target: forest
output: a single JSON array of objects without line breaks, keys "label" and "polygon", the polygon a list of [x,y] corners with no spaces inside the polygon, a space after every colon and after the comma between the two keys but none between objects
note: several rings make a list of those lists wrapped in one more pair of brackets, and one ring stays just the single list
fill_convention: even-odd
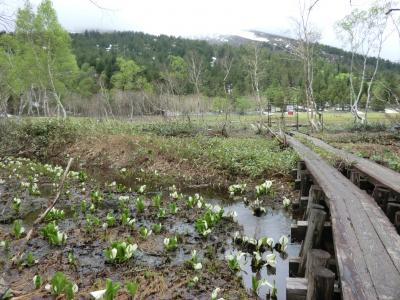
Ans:
[{"label": "forest", "polygon": [[[14,32],[3,32],[0,37],[0,91],[0,112],[5,115],[38,115],[42,116],[61,115],[110,117],[131,117],[144,114],[177,113],[231,112],[244,113],[250,111],[266,110],[268,105],[284,109],[288,104],[306,106],[304,86],[306,82],[301,60],[295,54],[299,43],[294,40],[285,38],[289,47],[273,47],[271,43],[243,40],[239,43],[198,40],[162,35],[157,36],[139,32],[108,32],[88,31],[70,34],[59,24],[56,13],[50,1],[43,1],[36,11],[29,3],[18,10]],[[371,98],[367,107],[376,111],[395,105],[400,91],[398,87],[400,65],[380,58],[380,67],[369,95],[368,82],[361,79],[373,73],[377,58],[367,57],[365,74],[361,72],[365,56],[314,42],[314,70],[312,86],[316,104],[319,110],[335,107],[349,111],[352,102],[349,92],[350,84],[360,85],[360,107],[365,107],[366,99]]]},{"label": "forest", "polygon": [[[0,300],[52,299],[61,300],[86,299],[97,300],[180,299],[307,300],[400,299],[400,64],[389,60],[386,38],[398,43],[400,38],[400,5],[386,0],[370,0],[364,7],[335,1],[304,0],[258,1],[265,8],[255,21],[253,7],[249,13],[253,26],[276,13],[273,7],[286,11],[285,2],[296,12],[292,38],[254,30],[230,35],[217,35],[197,39],[133,31],[138,23],[149,21],[165,33],[169,22],[185,23],[203,13],[201,26],[209,25],[209,3],[224,24],[230,21],[226,8],[238,11],[243,18],[250,1],[202,1],[158,0],[153,12],[142,7],[152,1],[121,1],[125,11],[114,12],[121,22],[124,13],[129,14],[131,31],[116,31],[117,25],[109,26],[108,31],[90,30],[87,21],[97,24],[94,17],[116,4],[117,0],[35,0],[23,2],[8,16],[4,7],[10,3],[0,2],[0,86]],[[335,18],[334,29],[342,48],[323,45],[317,26],[329,24],[317,13]],[[177,13],[174,20],[161,8],[163,3]],[[346,11],[333,11],[332,4],[347,6]],[[74,34],[66,19],[83,30]],[[141,13],[147,20],[137,21]]]}]

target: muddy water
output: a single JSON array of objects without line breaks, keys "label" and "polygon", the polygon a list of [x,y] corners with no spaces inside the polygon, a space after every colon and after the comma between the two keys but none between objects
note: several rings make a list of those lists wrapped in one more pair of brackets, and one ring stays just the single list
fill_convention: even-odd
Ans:
[{"label": "muddy water", "polygon": [[[243,234],[257,239],[263,237],[272,237],[276,243],[282,235],[290,236],[290,225],[293,221],[290,213],[284,209],[279,209],[275,210],[269,209],[267,214],[257,217],[252,214],[252,210],[247,207],[241,202],[229,203],[213,198],[208,200],[212,203],[221,205],[227,213],[236,211],[237,215],[235,219],[239,225],[243,226]],[[280,255],[276,252],[277,256],[276,270],[275,274],[271,273],[265,266],[257,273],[252,272],[251,265],[251,256],[242,257],[240,262],[241,266],[241,275],[243,284],[250,294],[251,292],[252,283],[251,285],[252,276],[256,276],[259,279],[267,279],[271,284],[275,280],[278,292],[278,300],[286,300],[286,278],[289,277],[289,261],[288,257],[298,255],[301,245],[289,243],[286,256]],[[261,299],[265,299],[267,293],[269,288],[263,285],[258,291],[258,295]],[[226,254],[234,253],[238,251],[231,239],[228,243],[232,246],[227,250]]]}]

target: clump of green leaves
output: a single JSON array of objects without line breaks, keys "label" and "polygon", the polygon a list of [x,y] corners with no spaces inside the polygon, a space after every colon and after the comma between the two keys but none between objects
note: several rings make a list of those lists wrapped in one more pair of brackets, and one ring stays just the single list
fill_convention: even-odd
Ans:
[{"label": "clump of green leaves", "polygon": [[195,224],[195,228],[197,232],[201,235],[205,237],[206,236],[210,234],[212,230],[209,227],[208,222],[203,218],[198,218],[200,219],[196,219]]},{"label": "clump of green leaves", "polygon": [[34,284],[35,289],[39,289],[42,286],[43,282],[43,281],[40,275],[35,275],[32,280],[33,282],[33,286]]},{"label": "clump of green leaves", "polygon": [[170,238],[165,238],[163,243],[167,251],[172,251],[177,249],[178,241],[177,236],[174,236]]},{"label": "clump of green leaves", "polygon": [[256,295],[259,288],[263,286],[268,286],[270,289],[270,297],[274,299],[276,299],[277,295],[277,289],[275,284],[275,280],[273,284],[269,283],[266,279],[262,280],[263,279],[258,280],[256,276],[252,276],[252,289],[254,294]]},{"label": "clump of green leaves", "polygon": [[45,218],[45,220],[49,222],[52,221],[56,221],[64,219],[65,215],[64,210],[57,209],[53,207],[47,214]]},{"label": "clump of green leaves", "polygon": [[171,202],[169,205],[169,209],[171,213],[172,214],[176,214],[179,210],[179,208],[175,202]]},{"label": "clump of green leaves", "polygon": [[278,243],[276,243],[275,248],[278,252],[285,252],[287,248],[288,242],[289,241],[287,236],[283,235],[282,235],[278,241]]},{"label": "clump of green leaves", "polygon": [[139,230],[139,232],[140,236],[144,239],[146,239],[152,234],[152,230],[148,230],[146,227],[142,226],[141,226]]},{"label": "clump of green leaves", "polygon": [[143,196],[139,196],[136,200],[136,208],[138,213],[140,213],[144,212],[145,207],[144,198]]},{"label": "clump of green leaves", "polygon": [[127,282],[125,285],[125,288],[127,292],[133,300],[138,290],[139,286],[139,285],[136,280],[131,282]]},{"label": "clump of green leaves", "polygon": [[71,265],[76,265],[76,257],[75,257],[73,252],[68,252],[67,259],[68,259],[68,263]]},{"label": "clump of green leaves", "polygon": [[146,189],[146,185],[143,185],[139,187],[138,192],[140,194],[144,194],[144,193]]},{"label": "clump of green leaves", "polygon": [[80,182],[84,182],[86,181],[88,177],[86,173],[82,171],[79,171],[78,178]]},{"label": "clump of green leaves", "polygon": [[162,224],[160,223],[155,223],[157,224],[153,224],[152,227],[152,231],[156,234],[160,233],[162,229]]},{"label": "clump of green leaves", "polygon": [[266,180],[265,182],[261,184],[256,186],[255,188],[256,190],[256,194],[258,197],[264,195],[272,195],[273,191],[273,186],[272,188],[273,182],[269,180]]},{"label": "clump of green leaves", "polygon": [[229,186],[228,190],[231,197],[235,196],[236,195],[240,195],[244,193],[246,189],[247,185],[245,184],[235,184],[230,186]]},{"label": "clump of green leaves", "polygon": [[86,200],[82,200],[80,203],[80,204],[81,211],[84,215],[88,209],[88,206]]},{"label": "clump of green leaves", "polygon": [[203,203],[203,199],[197,192],[194,197],[190,195],[186,201],[186,203],[187,207],[191,209],[195,207],[196,206],[200,208],[201,208]]},{"label": "clump of green leaves", "polygon": [[128,201],[129,203],[129,196],[122,196],[122,195],[118,197],[118,202],[119,202],[118,204],[120,209],[125,209],[127,206]]},{"label": "clump of green leaves", "polygon": [[121,216],[121,221],[122,225],[127,226],[131,228],[133,228],[136,222],[136,220],[135,218],[131,218],[129,213],[129,209],[125,208],[122,213]]},{"label": "clump of green leaves", "polygon": [[239,252],[235,254],[231,254],[226,256],[226,260],[228,261],[228,266],[231,271],[235,272],[240,270],[240,261],[241,257],[245,254],[243,252],[239,251]]},{"label": "clump of green leaves", "polygon": [[195,221],[195,228],[198,233],[203,236],[206,236],[211,233],[213,227],[217,225],[221,220],[223,216],[224,210],[218,205],[217,205],[213,207],[212,205],[206,204],[207,209],[203,215]]},{"label": "clump of green leaves", "polygon": [[187,261],[187,264],[193,269],[197,271],[202,269],[202,263],[201,263],[196,250],[192,250],[191,255],[191,259]]},{"label": "clump of green leaves", "polygon": [[37,260],[36,260],[32,252],[28,252],[28,253],[25,257],[23,261],[22,265],[27,267],[31,267],[39,261]]},{"label": "clump of green leaves", "polygon": [[12,232],[15,238],[18,239],[20,238],[25,231],[25,229],[22,225],[22,224],[21,220],[16,220],[13,222],[12,231]]},{"label": "clump of green leaves", "polygon": [[108,262],[113,263],[120,263],[124,262],[132,257],[134,253],[137,249],[137,244],[130,244],[124,241],[115,241],[117,242],[112,242],[110,246],[106,249],[104,250],[104,254]]},{"label": "clump of green leaves", "polygon": [[21,203],[21,199],[16,197],[14,197],[13,200],[12,204],[12,208],[16,214],[19,214],[20,210]]},{"label": "clump of green leaves", "polygon": [[157,208],[158,210],[161,206],[161,194],[159,193],[155,195],[152,198],[152,200],[153,206]]},{"label": "clump of green leaves", "polygon": [[30,184],[28,188],[29,194],[32,196],[37,196],[41,195],[41,193],[38,186],[36,182],[34,182]]},{"label": "clump of green leaves", "polygon": [[69,280],[68,279],[62,272],[56,272],[52,278],[50,284],[51,282],[50,289],[51,293],[58,296],[64,294],[67,299],[70,300],[74,298],[74,296],[78,291],[78,286],[74,283]]},{"label": "clump of green leaves", "polygon": [[111,212],[109,212],[106,217],[106,223],[108,227],[112,227],[115,226],[116,222],[116,220],[114,216]]},{"label": "clump of green leaves", "polygon": [[87,232],[91,232],[94,228],[96,226],[100,226],[101,222],[101,220],[97,217],[91,214],[87,214],[86,217],[86,221],[85,228]]},{"label": "clump of green leaves", "polygon": [[283,207],[285,208],[289,208],[291,204],[290,198],[289,200],[287,197],[284,197],[282,201]]},{"label": "clump of green leaves", "polygon": [[104,297],[105,300],[114,300],[121,285],[121,284],[117,282],[115,284],[112,280],[108,279],[106,281],[106,288],[105,292]]},{"label": "clump of green leaves", "polygon": [[211,300],[217,300],[218,298],[218,293],[219,293],[221,289],[218,287],[214,289],[211,295]]},{"label": "clump of green leaves", "polygon": [[94,190],[96,191],[91,191],[90,194],[90,199],[92,202],[92,203],[96,204],[100,204],[103,199],[102,193],[98,190]]},{"label": "clump of green leaves", "polygon": [[57,224],[56,226],[55,222],[51,222],[41,228],[41,233],[43,237],[47,238],[50,244],[53,245],[59,246],[66,243],[67,235],[59,230]]},{"label": "clump of green leaves", "polygon": [[157,218],[161,219],[166,218],[166,210],[163,208],[159,208],[157,215]]}]

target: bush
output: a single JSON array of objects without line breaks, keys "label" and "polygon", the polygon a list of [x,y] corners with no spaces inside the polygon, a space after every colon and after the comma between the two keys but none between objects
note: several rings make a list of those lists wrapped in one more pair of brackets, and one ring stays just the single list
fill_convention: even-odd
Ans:
[{"label": "bush", "polygon": [[33,156],[39,159],[46,159],[51,156],[57,156],[64,148],[67,144],[73,142],[77,137],[78,124],[68,120],[48,119],[22,119],[20,120],[2,120],[0,123],[0,153],[4,155],[13,155],[18,154],[22,149],[26,157],[27,156]]},{"label": "bush", "polygon": [[204,130],[201,127],[192,123],[184,122],[164,122],[160,123],[156,123],[141,125],[141,131],[146,132],[154,133],[161,136],[194,136]]},{"label": "bush", "polygon": [[364,124],[358,123],[354,123],[346,127],[347,131],[352,132],[364,132],[362,131],[375,132],[385,131],[387,130],[387,126],[385,123],[379,122],[372,122],[370,123]]}]

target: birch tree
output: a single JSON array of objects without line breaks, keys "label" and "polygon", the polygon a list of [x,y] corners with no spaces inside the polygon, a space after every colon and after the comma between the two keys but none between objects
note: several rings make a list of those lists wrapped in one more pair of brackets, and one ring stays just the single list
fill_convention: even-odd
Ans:
[{"label": "birch tree", "polygon": [[297,44],[292,50],[292,54],[299,58],[302,63],[303,71],[303,78],[308,121],[313,131],[319,131],[321,128],[320,117],[320,113],[318,112],[313,89],[314,71],[314,54],[315,46],[319,38],[319,34],[313,27],[311,23],[311,14],[316,5],[318,4],[319,0],[315,0],[311,1],[307,0],[299,0],[299,16],[297,20],[295,20],[296,27],[295,28],[296,32]]},{"label": "birch tree", "polygon": [[194,91],[195,91],[198,110],[201,114],[203,118],[203,110],[204,110],[201,106],[201,97],[200,88],[203,82],[203,74],[205,67],[204,60],[200,55],[198,52],[193,50],[194,51],[190,51],[186,57],[186,62],[188,67],[188,71],[189,81],[194,87]]},{"label": "birch tree", "polygon": [[225,120],[222,127],[222,133],[224,136],[228,136],[227,130],[226,128],[228,120],[228,116],[230,112],[231,107],[233,106],[232,103],[232,94],[233,88],[230,82],[228,81],[231,71],[234,60],[233,54],[228,47],[217,59],[217,62],[223,72],[223,85],[224,91],[226,98],[226,105],[227,103],[225,110]]},{"label": "birch tree", "polygon": [[37,12],[34,12],[32,7],[28,1],[18,10],[14,35],[6,35],[10,39],[9,43],[2,45],[1,49],[3,55],[7,56],[8,70],[8,84],[14,97],[20,99],[19,110],[19,114],[22,114],[27,106],[30,115],[35,107],[37,114],[40,114],[39,106],[42,102],[43,112],[46,116],[50,114],[48,102],[49,96],[55,101],[58,114],[66,117],[66,113],[62,101],[62,96],[65,95],[73,83],[78,70],[75,58],[71,50],[71,42],[69,34],[64,30],[58,22],[55,11],[50,0],[43,0],[39,6]]},{"label": "birch tree", "polygon": [[245,59],[248,73],[250,78],[251,84],[255,97],[257,105],[258,110],[260,115],[260,129],[262,124],[263,108],[260,90],[261,89],[260,85],[260,81],[265,74],[265,68],[262,63],[265,62],[265,57],[263,57],[262,47],[260,43],[252,42],[254,43],[250,43],[246,49],[246,54]]},{"label": "birch tree", "polygon": [[[385,33],[388,17],[385,13],[390,4],[386,2],[376,2],[367,10],[363,10],[355,9],[338,23],[338,35],[345,43],[351,53],[349,84],[349,102],[355,121],[363,123],[367,122],[367,116],[372,94],[371,89],[377,74],[381,57],[381,53],[385,37]],[[360,111],[360,104],[363,94],[366,94],[365,112]],[[374,61],[372,67],[368,64],[371,56],[374,56]],[[361,61],[355,58],[361,55]]]}]

